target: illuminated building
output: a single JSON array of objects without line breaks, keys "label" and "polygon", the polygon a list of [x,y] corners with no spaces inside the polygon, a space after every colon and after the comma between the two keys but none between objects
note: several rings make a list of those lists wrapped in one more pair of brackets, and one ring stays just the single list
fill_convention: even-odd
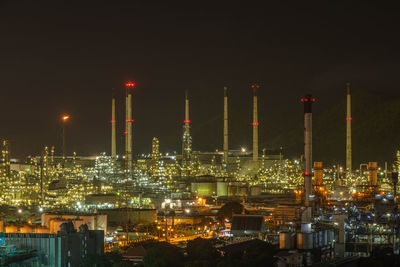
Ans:
[{"label": "illuminated building", "polygon": [[160,158],[159,145],[159,141],[155,136],[152,141],[152,162],[151,166],[152,176],[154,177],[158,177],[160,174],[159,164]]}]

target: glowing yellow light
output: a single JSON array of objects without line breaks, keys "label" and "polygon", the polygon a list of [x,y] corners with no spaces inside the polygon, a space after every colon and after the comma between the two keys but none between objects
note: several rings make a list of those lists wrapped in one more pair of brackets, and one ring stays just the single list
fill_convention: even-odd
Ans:
[{"label": "glowing yellow light", "polygon": [[62,118],[63,121],[67,121],[70,117],[69,115],[63,115]]}]

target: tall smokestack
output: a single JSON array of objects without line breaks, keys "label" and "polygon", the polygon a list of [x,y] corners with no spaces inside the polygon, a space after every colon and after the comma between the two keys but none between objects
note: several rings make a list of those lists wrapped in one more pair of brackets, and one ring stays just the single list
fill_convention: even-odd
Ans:
[{"label": "tall smokestack", "polygon": [[352,147],[351,128],[351,123],[352,119],[351,112],[351,98],[350,87],[350,83],[347,83],[347,105],[346,124],[346,170],[349,175],[352,171]]},{"label": "tall smokestack", "polygon": [[189,116],[189,103],[188,92],[186,89],[185,94],[185,118],[183,126],[183,132],[182,153],[182,164],[185,168],[189,166],[190,165],[190,161],[192,146],[191,148],[192,142],[190,132],[190,121],[191,123]]},{"label": "tall smokestack", "polygon": [[126,113],[125,134],[125,168],[127,173],[131,173],[132,171],[132,125],[133,121],[132,116],[132,100],[131,89],[136,85],[132,82],[129,82],[125,84],[126,88]]},{"label": "tall smokestack", "polygon": [[316,100],[309,94],[300,100],[304,103],[304,174],[303,172],[304,178],[304,192],[305,200],[304,204],[307,209],[306,210],[304,215],[303,222],[310,223],[312,218],[312,213],[310,201],[310,197],[312,194],[312,133],[312,105]]},{"label": "tall smokestack", "polygon": [[258,128],[259,124],[258,119],[258,105],[257,100],[258,102],[257,94],[257,90],[260,86],[258,84],[254,84],[251,86],[253,89],[253,120],[252,124],[253,128],[253,160],[256,170],[258,167]]},{"label": "tall smokestack", "polygon": [[114,160],[116,157],[116,121],[115,102],[115,91],[116,90],[112,89],[112,110],[111,129],[111,156]]},{"label": "tall smokestack", "polygon": [[224,152],[224,161],[226,168],[228,164],[228,149],[229,151],[228,144],[228,104],[227,87],[224,87],[224,126],[223,130],[224,138],[223,148]]}]

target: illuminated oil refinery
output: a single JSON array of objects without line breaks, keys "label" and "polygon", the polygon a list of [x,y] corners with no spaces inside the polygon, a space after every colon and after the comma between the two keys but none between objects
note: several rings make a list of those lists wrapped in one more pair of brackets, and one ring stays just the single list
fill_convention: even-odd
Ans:
[{"label": "illuminated oil refinery", "polygon": [[[63,152],[58,154],[54,147],[44,147],[41,153],[23,162],[12,160],[8,140],[2,141],[1,175],[1,204],[12,209],[5,213],[1,226],[3,233],[56,233],[61,222],[76,221],[95,215],[96,224],[90,225],[90,230],[102,230],[106,237],[105,250],[124,245],[131,242],[148,238],[176,243],[196,237],[219,238],[227,245],[257,238],[279,246],[278,260],[284,262],[289,259],[294,262],[292,266],[310,266],[317,263],[351,262],[359,257],[369,256],[374,248],[383,245],[391,247],[396,256],[399,252],[399,221],[397,187],[400,164],[400,151],[392,168],[378,166],[377,162],[362,163],[357,171],[352,167],[351,108],[350,84],[347,84],[346,133],[346,145],[345,166],[326,166],[320,161],[313,161],[313,127],[312,106],[318,102],[314,96],[307,94],[301,99],[304,109],[304,153],[296,159],[286,159],[282,153],[267,154],[266,149],[259,149],[259,128],[257,91],[261,89],[259,84],[252,84],[253,98],[252,122],[248,124],[252,129],[252,150],[241,149],[237,150],[229,149],[228,87],[223,87],[223,119],[222,123],[223,131],[222,150],[218,148],[213,152],[195,151],[192,145],[197,140],[192,140],[189,99],[190,95],[187,89],[184,95],[184,112],[182,136],[176,140],[182,147],[181,154],[170,153],[160,154],[161,141],[156,137],[152,137],[151,154],[142,154],[134,148],[132,100],[134,96],[135,82],[125,83],[125,146],[123,155],[118,155],[116,126],[123,121],[116,117],[118,107],[114,91],[111,102],[111,151],[92,157],[65,154],[65,137],[63,133]],[[221,221],[217,219],[221,207],[232,202],[243,204],[243,211]],[[157,224],[158,233],[145,232],[140,236],[138,231],[140,225],[148,225]],[[42,218],[41,226],[35,226],[29,216]],[[42,217],[56,214],[54,218],[45,223]],[[20,224],[24,211],[29,211],[24,224]],[[252,223],[256,218],[260,218],[259,223]]]}]

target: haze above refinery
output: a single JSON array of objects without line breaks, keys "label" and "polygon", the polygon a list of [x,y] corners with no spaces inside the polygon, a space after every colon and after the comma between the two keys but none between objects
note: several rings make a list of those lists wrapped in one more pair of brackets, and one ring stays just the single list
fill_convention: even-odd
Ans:
[{"label": "haze above refinery", "polygon": [[[298,3],[288,5],[280,3],[256,5],[246,4],[239,6],[214,3],[211,7],[199,4],[195,6],[174,4],[155,6],[145,3],[107,3],[108,8],[100,1],[66,5],[62,7],[45,0],[41,6],[27,2],[10,2],[2,6],[0,19],[2,35],[0,73],[4,95],[0,110],[4,127],[0,131],[0,135],[10,140],[12,156],[22,158],[28,155],[39,153],[44,146],[56,145],[56,152],[61,150],[60,114],[69,113],[72,117],[68,125],[67,153],[71,155],[74,150],[79,155],[95,155],[109,150],[110,90],[115,87],[117,96],[117,120],[124,117],[123,83],[132,78],[137,84],[132,98],[134,109],[134,153],[151,153],[151,141],[154,136],[160,138],[160,152],[180,151],[181,122],[183,117],[182,97],[186,89],[190,91],[193,144],[194,150],[221,151],[222,87],[228,86],[230,93],[230,145],[232,149],[251,148],[251,123],[252,95],[248,85],[255,81],[262,83],[259,92],[260,147],[275,151],[282,146],[286,155],[295,157],[302,153],[301,137],[302,125],[298,115],[299,105],[298,101],[304,92],[311,92],[317,97],[315,131],[328,134],[331,138],[315,140],[315,156],[326,162],[344,162],[343,114],[345,82],[351,82],[355,97],[354,108],[354,162],[391,160],[400,138],[390,128],[397,124],[394,115],[385,117],[386,109],[397,105],[390,95],[396,94],[399,83],[394,69],[399,39],[387,34],[396,28],[396,24],[387,23],[395,14],[382,5],[383,14],[375,15],[375,5],[366,3],[331,4],[314,1],[303,6]],[[123,124],[117,124],[118,148],[123,147]],[[372,121],[372,125],[379,124],[379,130],[369,131],[357,127]],[[376,93],[382,96],[378,103],[374,103]],[[311,16],[322,23],[311,23]]]}]

